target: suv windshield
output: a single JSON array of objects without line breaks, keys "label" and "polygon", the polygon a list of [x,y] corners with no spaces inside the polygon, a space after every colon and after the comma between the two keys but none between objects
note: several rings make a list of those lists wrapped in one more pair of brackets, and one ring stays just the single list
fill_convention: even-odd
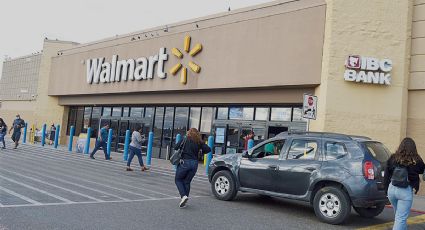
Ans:
[{"label": "suv windshield", "polygon": [[381,162],[386,162],[389,158],[391,153],[390,152],[382,143],[376,142],[364,142],[364,144],[369,153],[377,160]]}]

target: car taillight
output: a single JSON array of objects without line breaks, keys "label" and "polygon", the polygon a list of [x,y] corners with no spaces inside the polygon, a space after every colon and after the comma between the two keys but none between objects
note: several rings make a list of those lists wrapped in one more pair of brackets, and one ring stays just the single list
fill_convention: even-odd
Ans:
[{"label": "car taillight", "polygon": [[370,161],[366,161],[364,164],[364,175],[366,179],[373,180],[375,179],[374,170],[374,166],[372,162]]}]

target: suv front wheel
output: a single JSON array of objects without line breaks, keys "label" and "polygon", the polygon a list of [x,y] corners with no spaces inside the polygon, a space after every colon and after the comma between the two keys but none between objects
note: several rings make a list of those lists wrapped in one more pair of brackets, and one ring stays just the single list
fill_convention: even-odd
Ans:
[{"label": "suv front wheel", "polygon": [[226,170],[222,170],[214,174],[211,184],[212,191],[216,198],[220,200],[229,201],[234,199],[237,193],[236,189],[236,185],[235,181],[232,176],[231,172],[230,172]]},{"label": "suv front wheel", "polygon": [[351,212],[351,204],[350,200],[348,196],[342,189],[331,186],[327,186],[329,187],[324,187],[319,190],[314,196],[313,205],[316,216],[322,221],[326,223],[333,224],[341,224],[347,219]]}]

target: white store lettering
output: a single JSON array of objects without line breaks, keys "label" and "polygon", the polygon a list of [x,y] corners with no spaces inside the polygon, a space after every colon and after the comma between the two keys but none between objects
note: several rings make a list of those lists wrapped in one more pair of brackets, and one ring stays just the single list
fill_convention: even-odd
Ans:
[{"label": "white store lettering", "polygon": [[384,59],[380,60],[376,58],[366,57],[361,57],[357,55],[350,55],[346,62],[346,68],[344,75],[344,79],[347,81],[365,83],[370,84],[391,85],[391,76],[390,72],[392,69],[392,61],[388,59]]},{"label": "white store lettering", "polygon": [[157,67],[156,74],[161,79],[166,78],[166,73],[164,70],[164,64],[168,59],[168,55],[166,52],[166,48],[162,47],[156,55],[145,57],[141,57],[136,59],[118,60],[118,55],[113,55],[111,59],[111,63],[105,62],[105,58],[86,59],[87,73],[87,83],[91,84],[94,83],[110,83],[114,82],[152,79],[154,78],[155,70],[155,63]]}]

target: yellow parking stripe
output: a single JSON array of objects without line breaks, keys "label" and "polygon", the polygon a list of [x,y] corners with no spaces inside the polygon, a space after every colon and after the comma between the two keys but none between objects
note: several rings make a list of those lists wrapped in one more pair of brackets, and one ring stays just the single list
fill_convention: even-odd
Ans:
[{"label": "yellow parking stripe", "polygon": [[[390,223],[387,223],[371,226],[357,229],[360,230],[385,230],[392,227],[394,222],[388,222]],[[408,226],[409,225],[413,225],[418,224],[425,223],[425,215],[421,215],[413,217],[407,219]]]}]

